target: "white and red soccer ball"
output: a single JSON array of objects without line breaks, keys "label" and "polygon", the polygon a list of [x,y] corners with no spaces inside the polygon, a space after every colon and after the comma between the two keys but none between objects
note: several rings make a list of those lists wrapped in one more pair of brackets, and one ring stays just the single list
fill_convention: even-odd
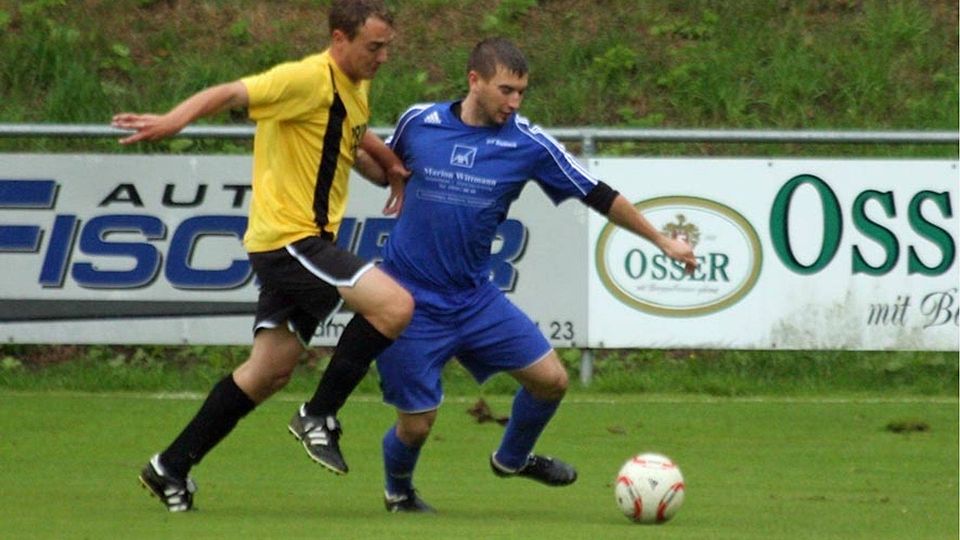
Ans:
[{"label": "white and red soccer ball", "polygon": [[633,457],[624,464],[618,473],[615,485],[616,500],[623,513],[631,520],[638,523],[663,523],[671,519],[682,505],[684,498],[684,480],[680,470],[670,458],[656,453],[644,453]]}]

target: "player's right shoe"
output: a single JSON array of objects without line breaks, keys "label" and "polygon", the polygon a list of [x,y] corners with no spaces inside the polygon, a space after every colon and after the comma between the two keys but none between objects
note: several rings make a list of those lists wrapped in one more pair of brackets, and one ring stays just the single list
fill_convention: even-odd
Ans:
[{"label": "player's right shoe", "polygon": [[288,426],[290,433],[301,442],[309,457],[330,471],[340,475],[346,474],[349,469],[340,451],[338,441],[342,431],[339,423],[334,416],[313,416],[306,413],[305,405],[301,405],[300,409],[295,413]]},{"label": "player's right shoe", "polygon": [[570,465],[552,457],[530,454],[524,466],[519,469],[512,471],[499,463],[496,459],[496,452],[490,456],[490,466],[495,475],[502,477],[526,477],[540,482],[550,486],[564,486],[574,483],[577,478],[577,471]]},{"label": "player's right shoe", "polygon": [[411,489],[407,492],[399,495],[395,495],[385,492],[384,497],[384,503],[387,511],[393,513],[436,513],[435,509],[424,501],[419,495],[416,490]]},{"label": "player's right shoe", "polygon": [[191,510],[193,506],[193,494],[197,491],[197,486],[189,476],[185,479],[179,479],[167,474],[159,461],[159,454],[153,456],[140,472],[139,479],[141,485],[162,502],[169,512],[182,512]]}]

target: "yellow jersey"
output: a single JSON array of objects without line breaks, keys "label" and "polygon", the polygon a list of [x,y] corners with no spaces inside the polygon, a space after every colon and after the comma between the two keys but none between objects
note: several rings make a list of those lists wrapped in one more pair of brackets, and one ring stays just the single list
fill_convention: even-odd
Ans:
[{"label": "yellow jersey", "polygon": [[343,217],[348,196],[348,176],[369,119],[368,97],[369,81],[353,82],[338,67],[327,51],[298,61],[280,64],[263,73],[241,79],[249,94],[249,117],[256,122],[253,156],[252,198],[244,245],[248,252],[270,251],[309,236],[323,236],[334,239]]}]

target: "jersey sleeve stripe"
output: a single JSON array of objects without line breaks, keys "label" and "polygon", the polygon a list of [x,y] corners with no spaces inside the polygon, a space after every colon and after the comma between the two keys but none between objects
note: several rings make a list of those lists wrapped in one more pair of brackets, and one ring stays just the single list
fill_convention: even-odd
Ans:
[{"label": "jersey sleeve stripe", "polygon": [[[561,147],[560,143],[538,126],[532,125],[523,117],[516,115],[514,121],[520,132],[527,136],[545,149],[557,164],[566,177],[585,195],[597,185],[598,181],[582,164]],[[570,173],[571,169],[580,175],[579,179]],[[584,187],[585,183],[589,183],[589,187]]]},{"label": "jersey sleeve stripe", "polygon": [[388,136],[385,141],[386,144],[392,147],[395,140],[399,138],[403,131],[410,122],[435,104],[433,103],[423,103],[421,104],[416,104],[407,109],[401,117],[393,133]]}]

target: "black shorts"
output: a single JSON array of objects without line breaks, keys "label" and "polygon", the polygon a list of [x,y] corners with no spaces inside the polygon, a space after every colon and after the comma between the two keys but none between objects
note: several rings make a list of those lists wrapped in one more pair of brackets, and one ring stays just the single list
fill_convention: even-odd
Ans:
[{"label": "black shorts", "polygon": [[248,257],[259,281],[260,290],[254,327],[254,333],[263,328],[275,328],[286,322],[289,328],[298,335],[304,346],[308,345],[319,324],[325,321],[336,312],[342,302],[337,287],[352,287],[366,271],[375,265],[341,249],[332,242],[319,237],[308,237],[276,250],[265,252],[249,253]]}]

